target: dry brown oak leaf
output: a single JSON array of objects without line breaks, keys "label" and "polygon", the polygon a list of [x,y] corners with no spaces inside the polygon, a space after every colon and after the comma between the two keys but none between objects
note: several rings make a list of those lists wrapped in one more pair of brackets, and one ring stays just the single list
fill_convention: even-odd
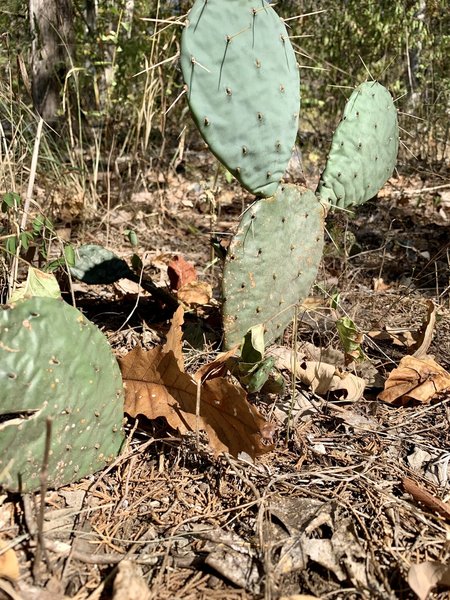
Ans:
[{"label": "dry brown oak leaf", "polygon": [[[135,348],[119,361],[125,386],[125,412],[132,417],[143,415],[151,420],[163,416],[172,428],[177,430],[182,434],[192,431],[203,430],[207,433],[211,448],[216,455],[226,451],[236,457],[241,452],[247,452],[252,458],[272,450],[273,425],[267,422],[247,400],[245,391],[222,377],[218,377],[202,382],[196,382],[194,378],[185,372],[181,343],[182,333],[183,311],[181,307],[175,313],[165,346],[146,351],[140,347]],[[196,412],[198,389],[200,393],[200,409],[198,418]]]},{"label": "dry brown oak leaf", "polygon": [[378,395],[378,399],[390,403],[398,405],[403,405],[412,401],[416,403],[428,403],[438,394],[450,388],[450,374],[442,367],[431,358],[416,358],[412,356],[406,356],[401,359],[398,367],[391,372],[386,382],[384,391]]}]

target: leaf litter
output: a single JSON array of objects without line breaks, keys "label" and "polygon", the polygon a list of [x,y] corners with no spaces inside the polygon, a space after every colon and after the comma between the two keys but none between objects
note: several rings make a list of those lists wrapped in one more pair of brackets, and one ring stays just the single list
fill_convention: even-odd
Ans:
[{"label": "leaf litter", "polygon": [[125,413],[135,418],[142,415],[151,420],[164,417],[170,426],[181,434],[202,430],[206,431],[212,451],[216,454],[227,452],[236,457],[242,452],[254,458],[272,449],[273,426],[262,417],[254,406],[249,403],[245,391],[240,387],[221,377],[203,380],[185,372],[182,348],[182,336],[183,310],[181,306],[175,313],[165,346],[147,351],[137,347],[119,361],[125,386]]},{"label": "leaf litter", "polygon": [[[298,336],[302,343],[313,340],[319,355],[306,354],[299,359],[331,365],[337,371],[365,379],[364,397],[351,401],[344,393],[319,395],[310,382],[293,376],[291,369],[283,370],[287,385],[284,397],[257,395],[250,399],[261,420],[233,436],[251,446],[253,425],[259,440],[265,423],[275,424],[275,449],[256,458],[236,447],[237,458],[221,452],[231,444],[229,438],[215,441],[213,421],[209,434],[197,410],[197,385],[223,379],[239,387],[227,374],[226,359],[206,347],[198,354],[185,345],[183,357],[178,328],[170,330],[165,347],[153,347],[168,331],[152,318],[111,336],[118,350],[149,342],[157,363],[170,353],[168,374],[173,378],[155,385],[158,393],[177,378],[190,377],[187,418],[177,404],[180,398],[167,396],[164,410],[175,420],[171,432],[167,432],[166,417],[150,420],[147,429],[132,421],[128,427],[128,446],[115,464],[91,480],[47,494],[45,501],[46,531],[52,530],[52,535],[44,534],[52,577],[43,565],[41,580],[33,584],[28,565],[39,543],[32,517],[39,514],[30,502],[24,502],[23,517],[9,497],[0,499],[0,526],[9,545],[15,548],[23,574],[14,591],[25,598],[109,597],[106,582],[123,570],[115,588],[125,590],[120,578],[127,578],[125,562],[131,563],[130,588],[153,599],[214,599],[295,598],[305,596],[339,598],[405,598],[426,597],[443,599],[448,593],[448,521],[440,509],[449,502],[449,396],[445,389],[428,403],[394,405],[376,400],[381,385],[363,374],[362,365],[369,362],[384,382],[417,340],[417,336],[404,346],[373,338],[365,332],[401,330],[416,334],[423,325],[423,293],[407,293],[383,273],[388,289],[372,292],[371,271],[365,284],[341,291],[341,301],[356,327],[357,337],[352,340],[364,353],[368,361],[345,365],[345,355],[339,356],[335,326],[328,317],[300,322]],[[450,362],[450,312],[440,303],[428,353],[448,372]],[[56,511],[69,509],[70,494],[82,491],[84,500],[71,524]],[[177,202],[177,217],[189,219],[200,199],[187,190],[179,195],[193,201],[185,213]],[[295,421],[290,406],[300,396],[304,401]],[[205,428],[206,436],[176,435],[184,427],[189,432]],[[207,258],[187,249],[194,264],[206,264]],[[176,250],[185,253],[183,235],[167,233],[178,241]],[[159,245],[156,255],[174,250],[168,241]],[[190,327],[201,312],[195,308],[186,316]],[[292,350],[294,333],[289,331],[282,345]],[[288,408],[278,420],[275,405],[282,401]],[[155,211],[160,205],[160,196],[154,195]],[[415,483],[405,487],[405,475]],[[140,239],[148,224],[143,223]]]}]

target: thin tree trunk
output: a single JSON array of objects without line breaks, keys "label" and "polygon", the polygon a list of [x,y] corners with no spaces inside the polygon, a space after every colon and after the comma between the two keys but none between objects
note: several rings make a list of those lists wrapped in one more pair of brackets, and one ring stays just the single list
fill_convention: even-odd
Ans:
[{"label": "thin tree trunk", "polygon": [[67,71],[67,67],[73,34],[73,21],[72,0],[29,0],[29,14],[32,37],[31,59],[33,104],[36,110],[46,121],[51,123],[55,121],[61,104],[61,91]]}]

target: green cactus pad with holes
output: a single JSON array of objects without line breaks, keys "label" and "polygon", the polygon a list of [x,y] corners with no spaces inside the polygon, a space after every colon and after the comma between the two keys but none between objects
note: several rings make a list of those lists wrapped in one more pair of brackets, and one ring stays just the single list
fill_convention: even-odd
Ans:
[{"label": "green cactus pad with holes", "polygon": [[396,163],[399,139],[397,116],[397,112],[390,93],[378,82],[365,82],[356,88],[347,102],[343,117],[334,134],[331,148],[325,169],[322,174],[317,191],[322,200],[334,206],[345,208],[362,203],[375,196],[392,174]]},{"label": "green cactus pad with holes", "polygon": [[12,491],[27,492],[39,489],[39,477],[45,450],[47,417],[52,419],[48,468],[48,487],[56,488],[96,472],[118,455],[123,442],[122,420],[123,416],[123,394],[121,374],[115,358],[103,334],[76,309],[58,299],[35,297],[0,310],[0,487]]},{"label": "green cactus pad with holes", "polygon": [[250,328],[261,323],[265,326],[265,339],[268,344],[281,335],[293,317],[296,305],[305,299],[315,278],[322,257],[324,221],[325,210],[314,193],[291,184],[279,187],[275,195],[255,202],[244,214],[229,248],[224,268],[223,287],[223,313],[225,345],[228,349],[239,343]]},{"label": "green cactus pad with holes", "polygon": [[196,0],[188,16],[188,23],[183,32],[181,46],[181,63],[189,105],[198,128],[211,150],[246,189],[257,195],[268,196],[274,194],[289,162],[297,133],[300,104],[300,84],[298,67],[285,25],[268,3],[263,0]]}]

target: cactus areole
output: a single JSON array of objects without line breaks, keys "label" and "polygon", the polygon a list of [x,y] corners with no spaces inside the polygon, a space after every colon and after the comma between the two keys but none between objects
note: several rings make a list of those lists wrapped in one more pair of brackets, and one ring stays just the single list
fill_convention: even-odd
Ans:
[{"label": "cactus areole", "polygon": [[299,71],[294,52],[284,23],[265,0],[196,0],[188,16],[188,22],[182,34],[181,51],[181,65],[187,89],[187,97],[193,117],[201,133],[211,150],[245,188],[256,195],[269,196],[274,194],[289,162],[297,133],[300,104],[300,90]]},{"label": "cactus areole", "polygon": [[123,390],[119,367],[103,334],[77,310],[58,299],[35,297],[0,310],[0,487],[15,492],[29,492],[39,488],[46,440],[46,419],[51,418],[50,453],[48,463],[48,487],[56,488],[91,474],[105,466],[119,453],[123,440],[122,422],[123,418]]}]

